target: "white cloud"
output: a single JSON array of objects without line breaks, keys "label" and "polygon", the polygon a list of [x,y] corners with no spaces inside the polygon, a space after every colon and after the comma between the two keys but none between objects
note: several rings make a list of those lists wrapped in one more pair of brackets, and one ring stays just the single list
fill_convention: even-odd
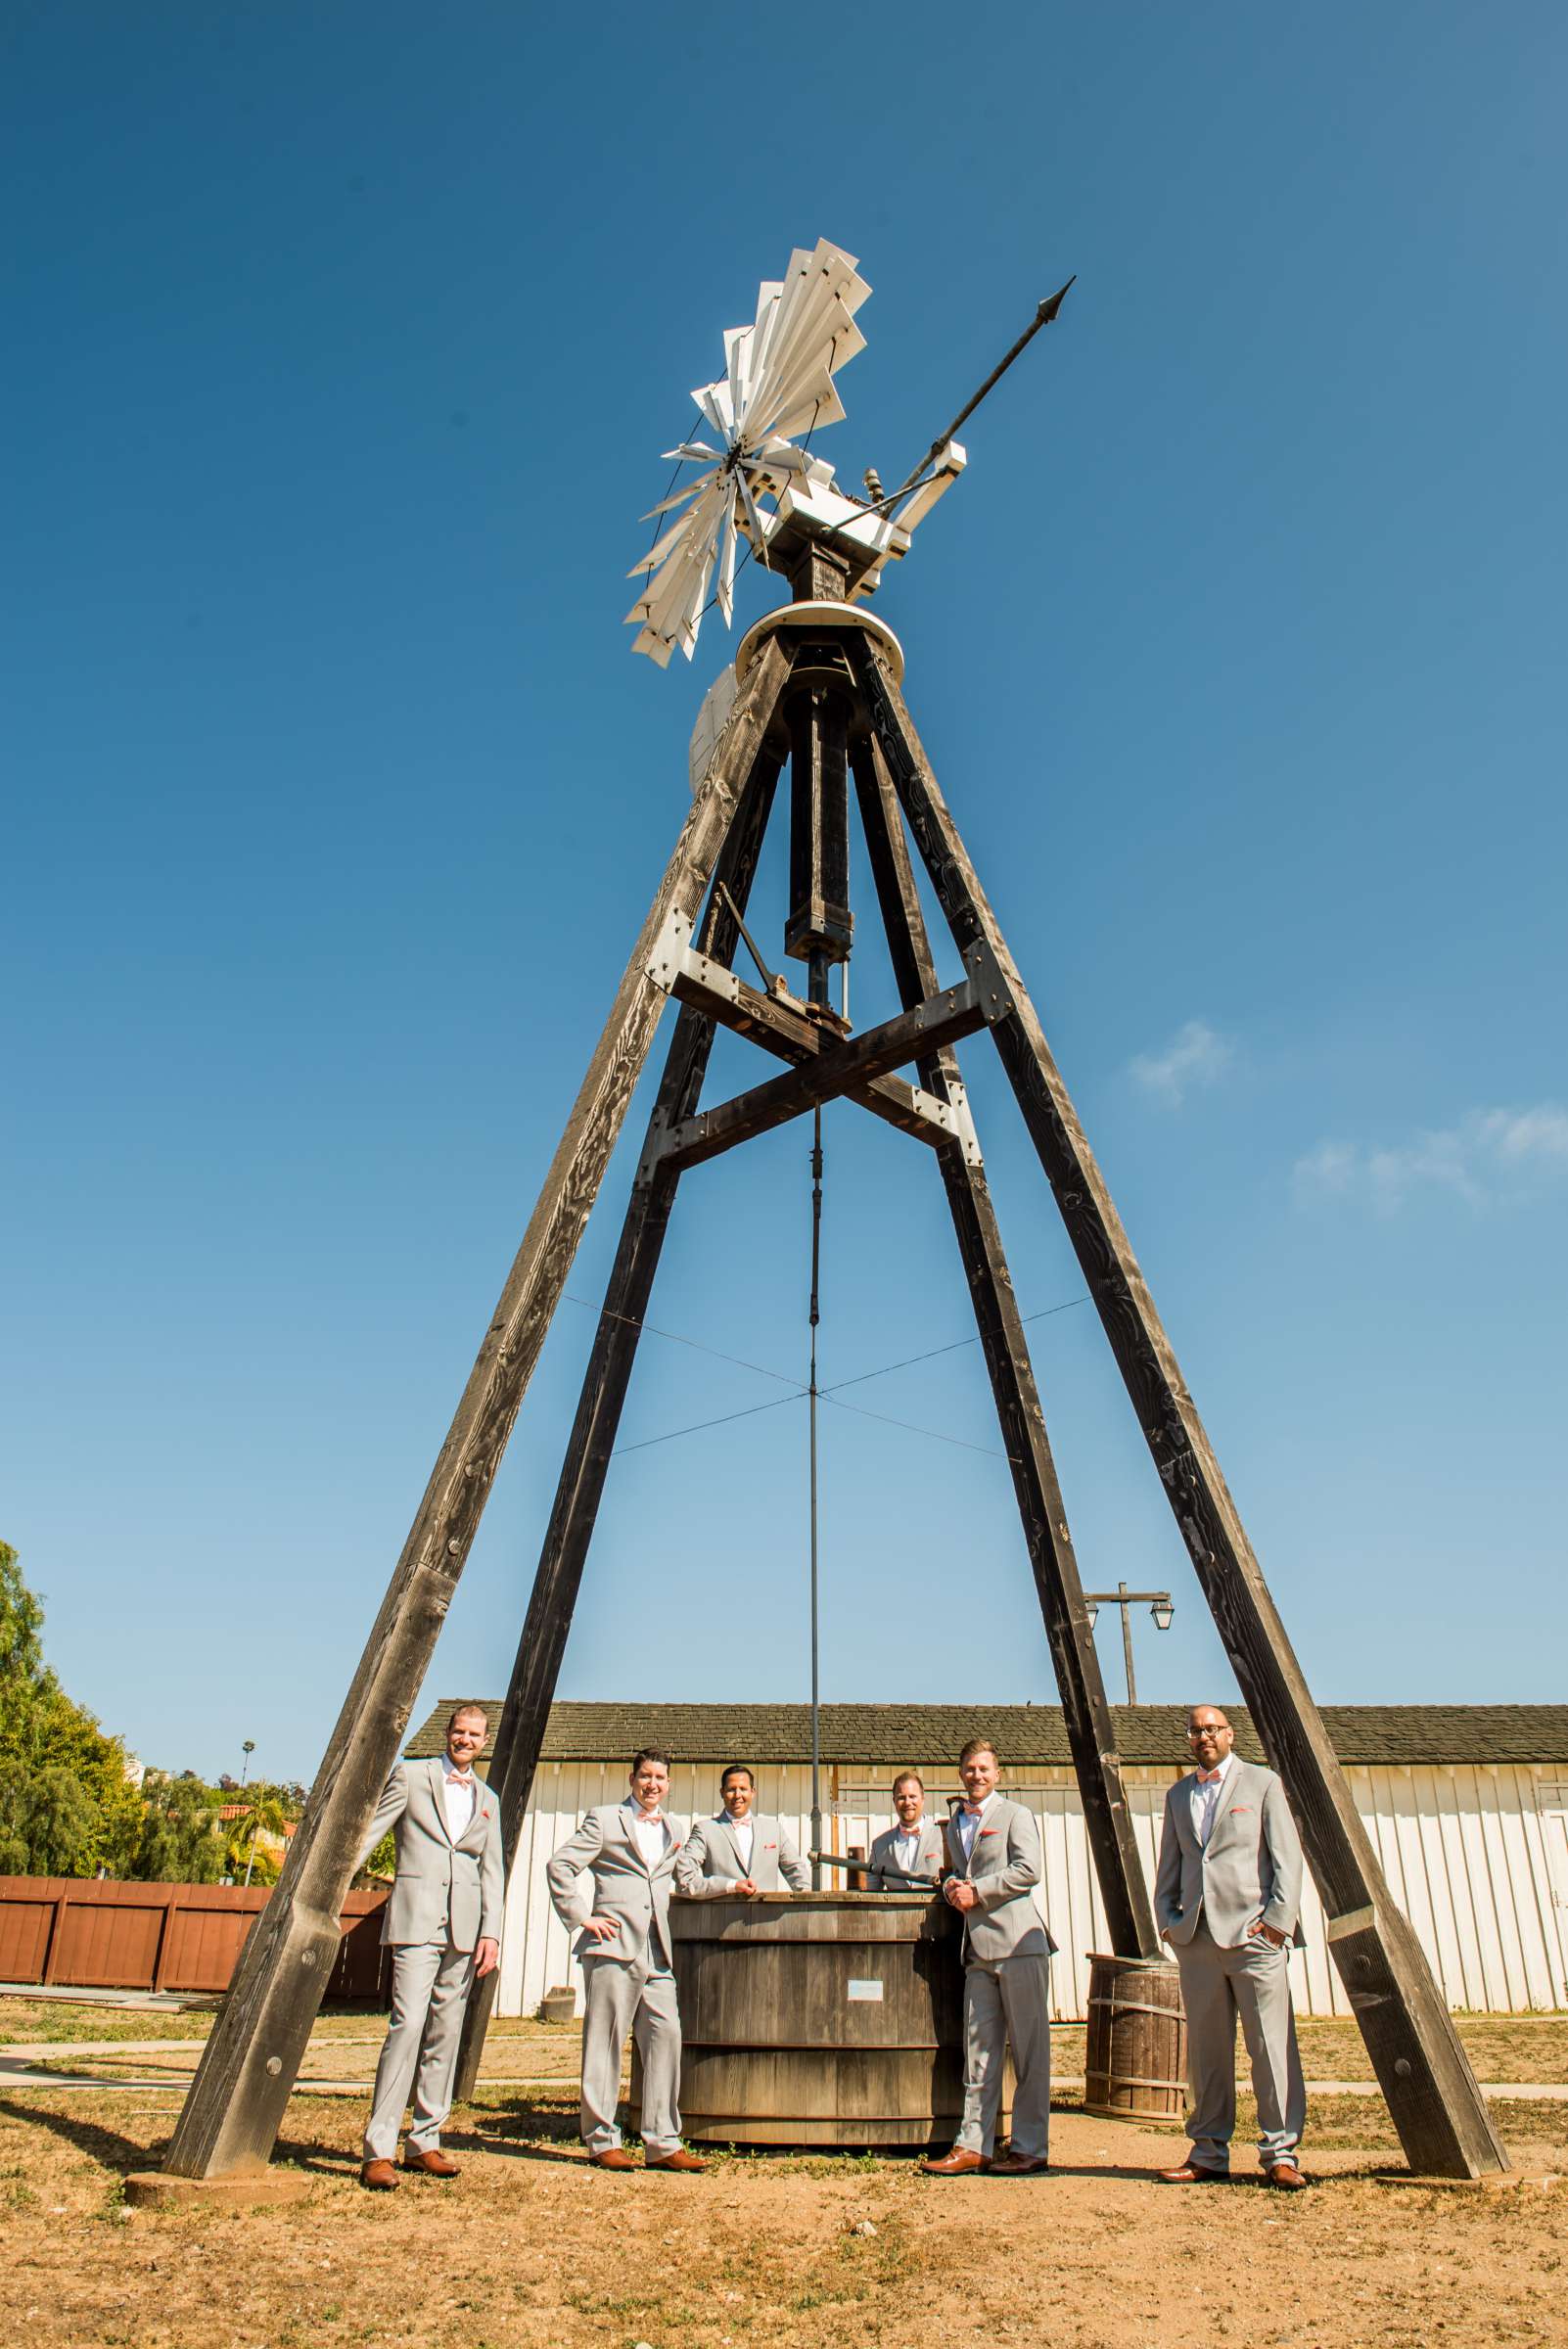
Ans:
[{"label": "white cloud", "polygon": [[1297,1198],[1307,1201],[1331,1197],[1363,1197],[1384,1215],[1397,1212],[1413,1192],[1424,1189],[1448,1190],[1476,1209],[1520,1196],[1568,1172],[1568,1110],[1552,1102],[1521,1110],[1475,1109],[1449,1128],[1419,1131],[1401,1143],[1371,1146],[1325,1139],[1297,1161],[1292,1176]]},{"label": "white cloud", "polygon": [[1130,1064],[1130,1075],[1171,1108],[1179,1107],[1188,1089],[1208,1087],[1216,1082],[1233,1057],[1233,1047],[1203,1020],[1187,1020],[1162,1054],[1135,1056]]}]

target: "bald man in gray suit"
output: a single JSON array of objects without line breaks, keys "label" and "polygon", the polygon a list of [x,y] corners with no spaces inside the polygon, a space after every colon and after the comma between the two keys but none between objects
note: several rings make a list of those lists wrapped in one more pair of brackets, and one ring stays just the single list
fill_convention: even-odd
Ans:
[{"label": "bald man in gray suit", "polygon": [[1304,1876],[1302,1849],[1281,1782],[1273,1773],[1233,1756],[1233,1728],[1222,1708],[1198,1704],[1188,1714],[1188,1741],[1197,1769],[1168,1792],[1154,1900],[1156,1922],[1178,1962],[1187,2025],[1191,2142],[1186,2160],[1160,2176],[1173,2185],[1225,2180],[1235,2120],[1235,2032],[1238,2013],[1249,2055],[1259,2122],[1259,2156],[1267,2184],[1295,2191],[1306,2186],[1296,2159],[1306,2116],[1306,2094],[1297,2044],[1288,1973],[1289,1945],[1300,1936],[1299,1917]]}]

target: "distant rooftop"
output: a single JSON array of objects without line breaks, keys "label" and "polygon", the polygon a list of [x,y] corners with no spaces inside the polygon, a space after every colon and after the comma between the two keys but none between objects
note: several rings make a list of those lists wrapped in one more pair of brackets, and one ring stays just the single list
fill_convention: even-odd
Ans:
[{"label": "distant rooftop", "polygon": [[[626,1762],[640,1744],[661,1745],[679,1761],[717,1764],[739,1757],[773,1763],[803,1763],[810,1760],[810,1714],[805,1704],[558,1702],[551,1709],[541,1753],[543,1761]],[[1341,1763],[1357,1766],[1568,1764],[1568,1705],[1322,1706],[1322,1717]],[[994,1738],[1005,1766],[1072,1766],[1062,1709],[1055,1705],[929,1705],[891,1703],[834,1703],[821,1707],[821,1755],[826,1764],[897,1765],[953,1759],[967,1738],[983,1731]],[[1170,1705],[1113,1706],[1118,1750],[1125,1765],[1156,1768],[1185,1766],[1185,1709]],[[434,1756],[444,1750],[444,1725],[458,1697],[439,1701],[404,1748],[409,1757]],[[1261,1761],[1264,1752],[1245,1707],[1231,1707],[1238,1754]],[[491,1738],[500,1719],[501,1699],[485,1699]]]}]

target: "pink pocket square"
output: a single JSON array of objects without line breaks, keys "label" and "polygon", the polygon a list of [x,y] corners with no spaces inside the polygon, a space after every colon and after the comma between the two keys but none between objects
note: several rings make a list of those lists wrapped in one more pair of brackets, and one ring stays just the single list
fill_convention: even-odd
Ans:
[{"label": "pink pocket square", "polygon": [[1250,1815],[1252,1807],[1233,1804],[1228,1815],[1233,1818],[1245,1815]]},{"label": "pink pocket square", "polygon": [[987,1837],[994,1835],[1001,1831],[994,1829],[984,1829],[980,1830],[983,1837]]},{"label": "pink pocket square", "polygon": [[763,1849],[767,1851],[773,1851],[777,1848],[775,1843],[769,1843],[763,1846]]}]

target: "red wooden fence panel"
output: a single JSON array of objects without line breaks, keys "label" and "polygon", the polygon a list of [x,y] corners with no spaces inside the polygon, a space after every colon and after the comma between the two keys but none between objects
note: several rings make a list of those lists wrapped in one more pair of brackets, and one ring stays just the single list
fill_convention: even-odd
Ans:
[{"label": "red wooden fence panel", "polygon": [[[0,1979],[9,1983],[208,1993],[226,1991],[250,1927],[269,1897],[269,1888],[0,1876]],[[335,1999],[386,2000],[388,1975],[380,1946],[381,1913],[387,1895],[381,1891],[349,1894],[342,1911],[343,1938],[325,1995]]]}]

